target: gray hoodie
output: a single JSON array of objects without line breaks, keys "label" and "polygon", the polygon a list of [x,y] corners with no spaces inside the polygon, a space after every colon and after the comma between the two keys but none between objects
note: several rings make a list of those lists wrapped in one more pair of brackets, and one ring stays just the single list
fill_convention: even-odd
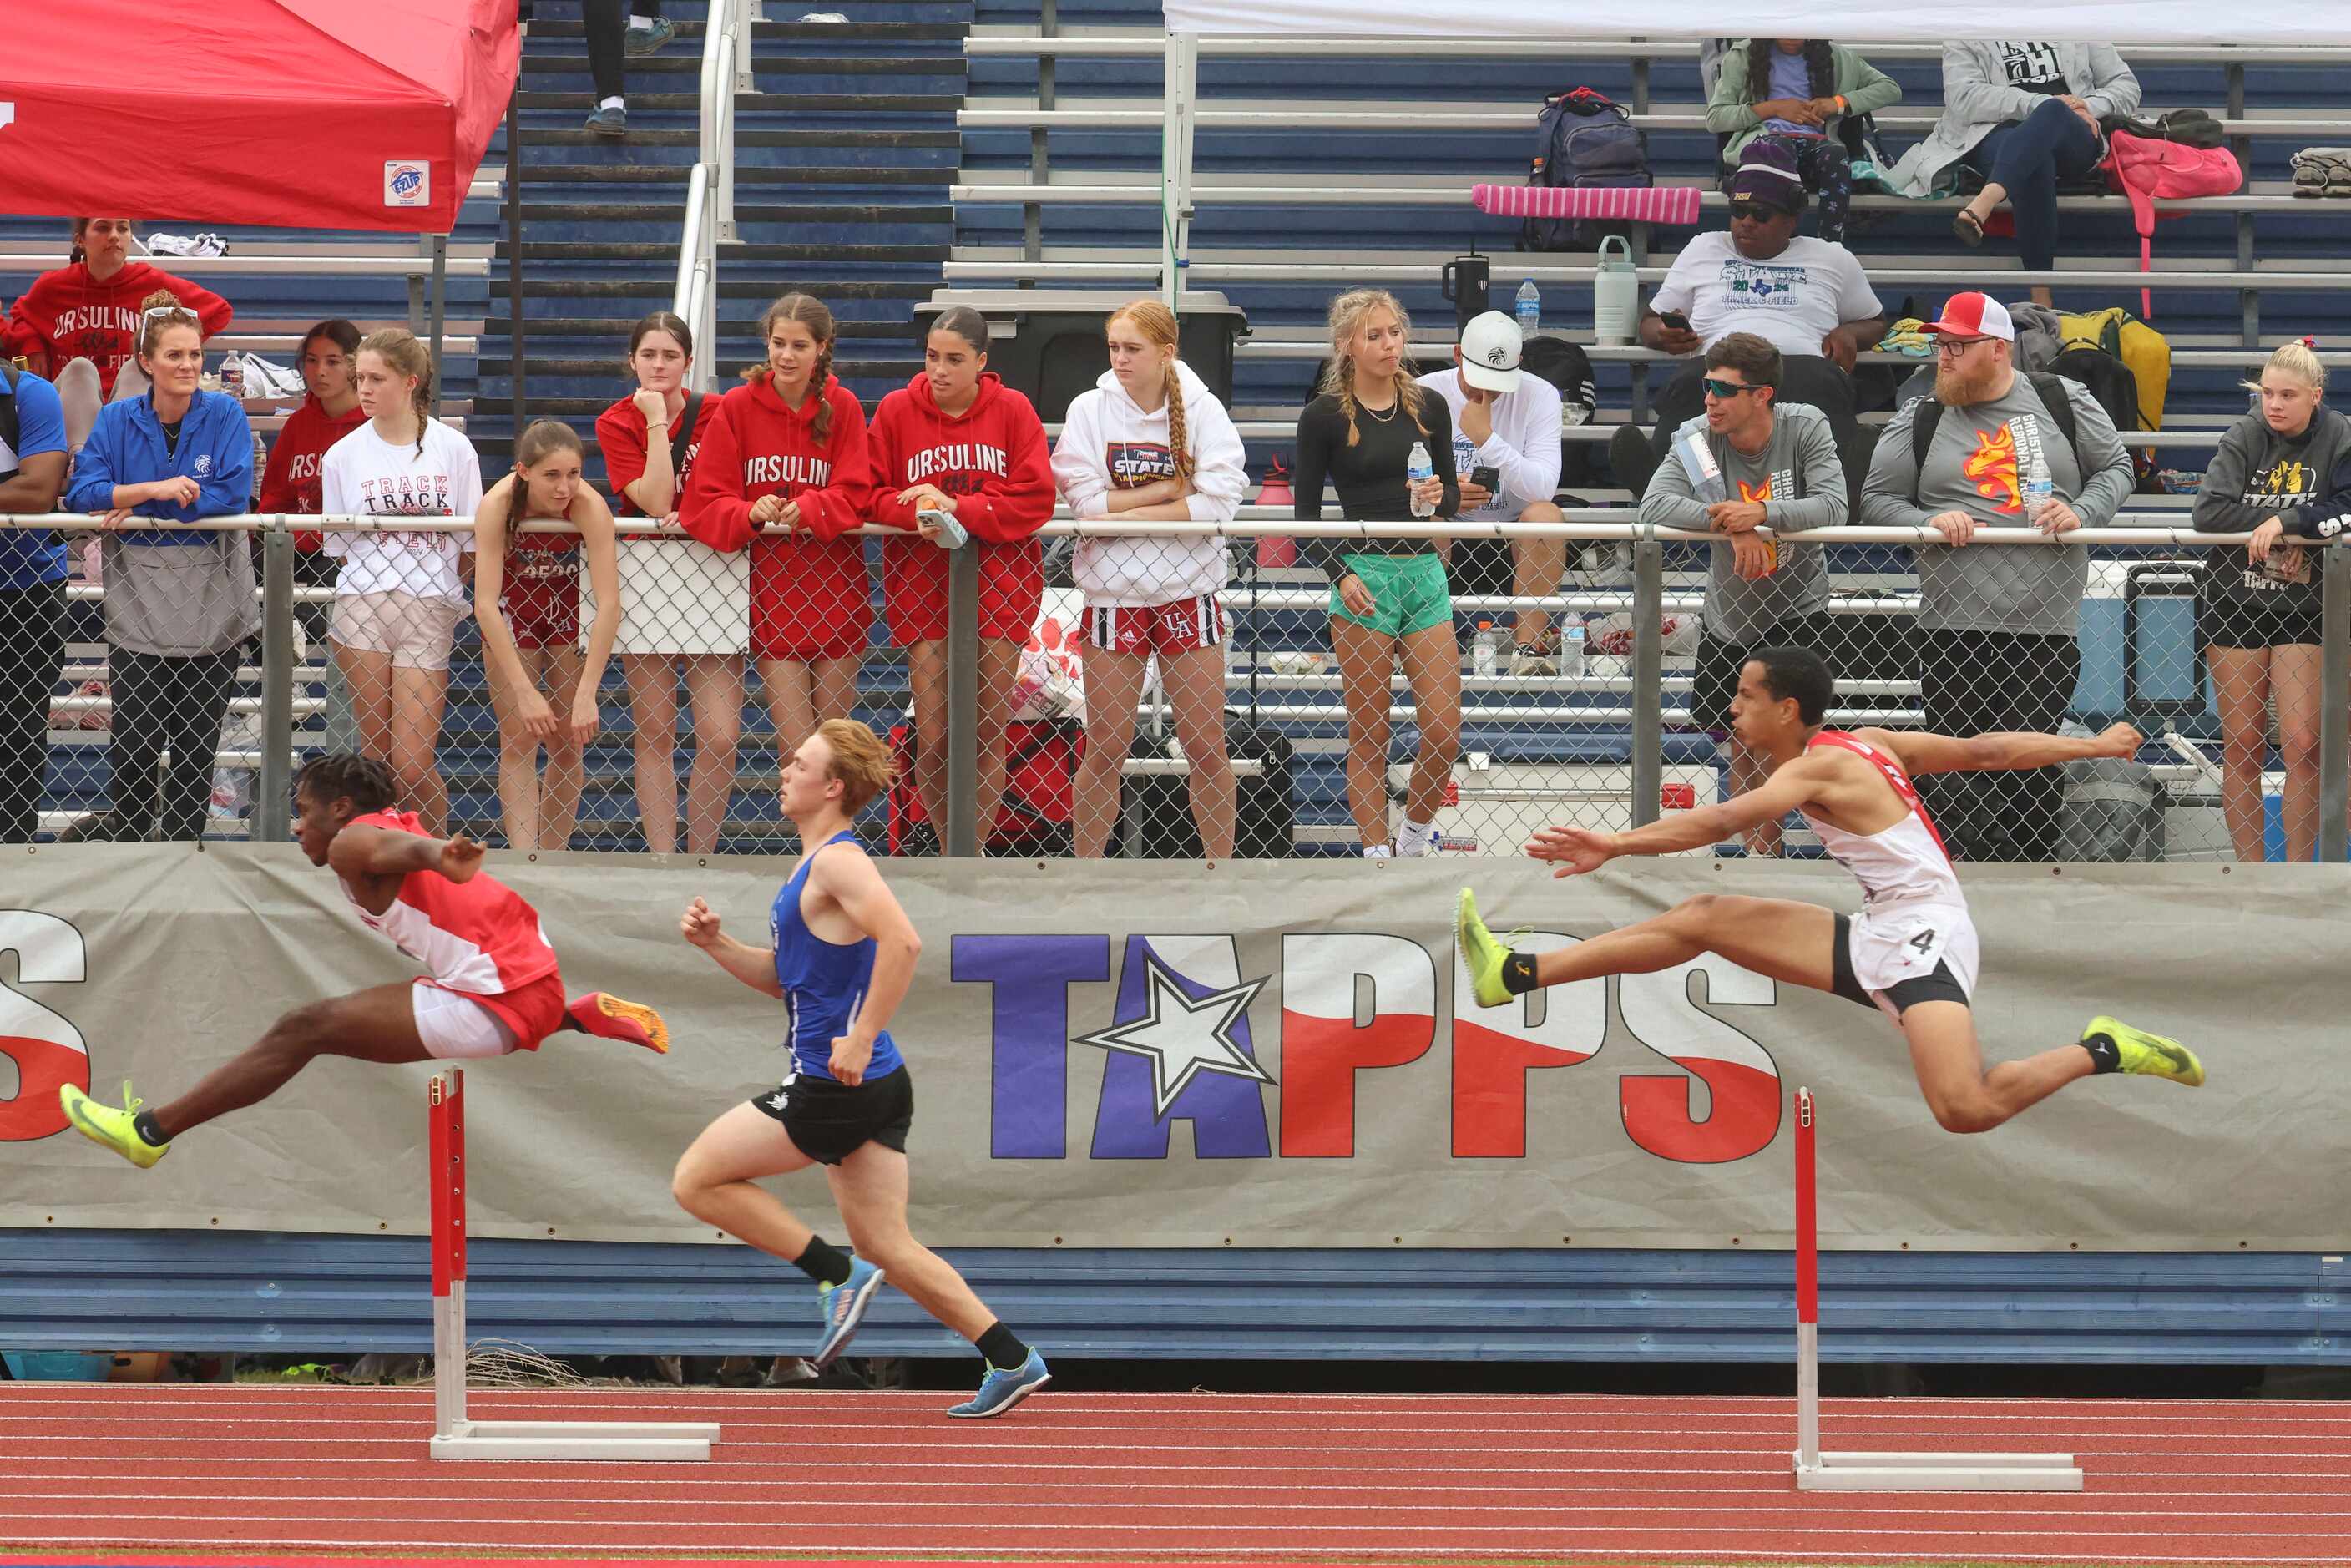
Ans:
[{"label": "gray hoodie", "polygon": [[[1703,622],[1707,632],[1724,642],[1751,644],[1775,626],[1823,610],[1831,594],[1823,546],[1784,543],[1786,533],[1846,523],[1848,511],[1847,483],[1827,417],[1811,404],[1775,405],[1772,433],[1762,451],[1751,456],[1736,450],[1726,438],[1709,433],[1705,415],[1693,416],[1676,431],[1674,445],[1691,434],[1707,442],[1720,467],[1729,498],[1763,497],[1768,524],[1781,538],[1778,565],[1769,576],[1750,580],[1737,576],[1732,545],[1727,538],[1712,545]],[[1671,451],[1656,470],[1640,503],[1639,518],[1644,525],[1705,530],[1711,522],[1681,461]]]}]

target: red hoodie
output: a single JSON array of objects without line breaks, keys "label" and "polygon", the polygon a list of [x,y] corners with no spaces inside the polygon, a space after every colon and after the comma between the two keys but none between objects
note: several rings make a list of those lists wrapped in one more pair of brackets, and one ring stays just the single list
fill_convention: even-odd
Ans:
[{"label": "red hoodie", "polygon": [[[807,662],[862,655],[872,619],[862,539],[843,535],[862,525],[871,500],[872,478],[865,418],[860,401],[835,379],[828,379],[823,396],[831,412],[828,438],[820,444],[812,428],[820,405],[814,397],[794,412],[765,379],[730,390],[705,428],[680,509],[680,524],[690,535],[717,550],[749,550],[752,650],[758,657]],[[771,494],[798,503],[800,522],[789,532],[750,522],[751,503]]]},{"label": "red hoodie", "polygon": [[[648,455],[648,425],[631,397],[616,401],[599,416],[595,428],[598,443],[604,458],[612,508],[617,517],[638,517],[643,512],[627,495],[625,487],[644,476]],[[695,428],[689,434],[683,464],[675,475],[672,510],[677,510],[690,480],[702,442],[707,434],[724,398],[716,392],[702,394],[696,403]]]},{"label": "red hoodie", "polygon": [[134,353],[142,299],[158,289],[168,290],[198,317],[206,340],[225,329],[234,317],[231,306],[218,295],[139,261],[131,261],[111,277],[101,282],[91,277],[86,264],[77,263],[41,275],[16,301],[6,323],[5,346],[9,354],[46,356],[47,365],[35,368],[52,379],[64,365],[75,358],[90,358],[99,372],[102,394],[110,395],[120,368]]},{"label": "red hoodie", "polygon": [[[287,420],[270,451],[261,484],[258,510],[266,514],[319,515],[322,509],[320,463],[324,454],[342,437],[369,421],[364,409],[356,403],[340,417],[329,415],[314,394],[309,396]],[[298,530],[294,536],[298,550],[315,553],[321,546],[318,530]]]},{"label": "red hoodie", "polygon": [[[916,527],[915,507],[897,501],[899,492],[925,482],[956,500],[956,516],[980,549],[980,634],[986,638],[1025,642],[1035,622],[1042,594],[1041,550],[1032,536],[1051,517],[1057,497],[1044,428],[1027,398],[986,371],[972,406],[957,418],[940,412],[925,374],[885,397],[876,413],[872,434],[873,464],[879,485],[872,517],[878,524],[911,530]],[[947,632],[946,552],[925,539],[884,543],[883,569],[887,612],[893,637],[902,645],[944,638]]]}]

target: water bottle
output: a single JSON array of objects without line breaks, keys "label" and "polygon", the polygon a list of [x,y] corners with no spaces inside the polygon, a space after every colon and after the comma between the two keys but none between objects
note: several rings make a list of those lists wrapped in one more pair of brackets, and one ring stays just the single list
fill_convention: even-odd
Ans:
[{"label": "water bottle", "polygon": [[2044,455],[2036,447],[2030,455],[2022,482],[2022,509],[2026,522],[2037,524],[2042,511],[2053,498],[2053,483]]},{"label": "water bottle", "polygon": [[1472,674],[1479,677],[1494,677],[1498,673],[1499,665],[1499,635],[1490,620],[1480,620],[1472,643]]},{"label": "water bottle", "polygon": [[1559,658],[1561,678],[1572,680],[1581,679],[1585,672],[1586,630],[1581,617],[1568,617],[1562,624]]},{"label": "water bottle", "polygon": [[245,370],[242,354],[233,351],[225,355],[219,371],[222,388],[225,392],[242,401],[245,395]]},{"label": "water bottle", "polygon": [[1522,338],[1532,338],[1541,329],[1541,296],[1535,282],[1530,277],[1523,281],[1515,297],[1515,319]]},{"label": "water bottle", "polygon": [[[1407,476],[1409,483],[1416,486],[1435,476],[1433,465],[1426,443],[1416,440],[1408,455]],[[1419,517],[1434,516],[1435,503],[1422,501],[1416,496],[1411,502],[1412,516]]]}]

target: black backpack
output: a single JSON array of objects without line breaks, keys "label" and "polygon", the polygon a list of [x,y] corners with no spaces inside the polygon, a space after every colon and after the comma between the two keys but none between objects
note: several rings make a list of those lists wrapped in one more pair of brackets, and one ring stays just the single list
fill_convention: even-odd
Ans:
[{"label": "black backpack", "polygon": [[[1527,183],[1541,187],[1648,187],[1654,183],[1647,159],[1645,133],[1630,124],[1630,112],[1593,89],[1580,87],[1548,99],[1539,115],[1537,144]],[[1602,238],[1613,234],[1629,237],[1629,224],[1590,220],[1531,218],[1522,222],[1518,248],[1535,251],[1596,250]]]},{"label": "black backpack", "polygon": [[1595,379],[1589,357],[1580,345],[1557,338],[1539,335],[1522,344],[1521,370],[1544,381],[1559,391],[1562,400],[1562,456],[1560,488],[1588,485],[1592,443],[1568,439],[1568,429],[1591,423],[1596,413],[1598,402]]},{"label": "black backpack", "polygon": [[[2078,439],[2078,423],[2062,377],[2047,371],[2024,372],[2039,396],[2043,407],[2075,454],[2077,468],[2085,477],[2092,468],[2082,457]],[[1914,464],[1911,499],[1917,501],[1918,479],[1946,406],[1929,393],[1918,400],[1919,406],[1914,414],[1911,433]]]}]

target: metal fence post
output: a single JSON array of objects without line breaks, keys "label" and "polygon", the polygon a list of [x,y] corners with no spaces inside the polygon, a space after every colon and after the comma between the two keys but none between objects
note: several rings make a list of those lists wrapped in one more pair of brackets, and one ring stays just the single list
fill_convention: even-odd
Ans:
[{"label": "metal fence post", "polygon": [[262,757],[249,838],[255,841],[281,842],[289,838],[290,767],[293,746],[294,585],[294,542],[282,519],[277,519],[262,533]]},{"label": "metal fence post", "polygon": [[[967,858],[981,853],[981,833],[977,820],[977,784],[980,738],[977,734],[978,676],[977,615],[979,544],[975,540],[949,552],[948,687],[945,824],[940,824],[942,853]],[[993,743],[1001,746],[1004,737],[998,735]]]},{"label": "metal fence post", "polygon": [[1662,795],[1662,735],[1663,545],[1653,538],[1636,542],[1632,689],[1631,823],[1636,827],[1652,822],[1659,816]]},{"label": "metal fence post", "polygon": [[2328,549],[2322,581],[2321,757],[2319,860],[2337,864],[2346,860],[2346,836],[2351,836],[2351,825],[2346,825],[2346,800],[2351,800],[2351,711],[2346,711],[2345,692],[2351,684],[2351,551]]}]

